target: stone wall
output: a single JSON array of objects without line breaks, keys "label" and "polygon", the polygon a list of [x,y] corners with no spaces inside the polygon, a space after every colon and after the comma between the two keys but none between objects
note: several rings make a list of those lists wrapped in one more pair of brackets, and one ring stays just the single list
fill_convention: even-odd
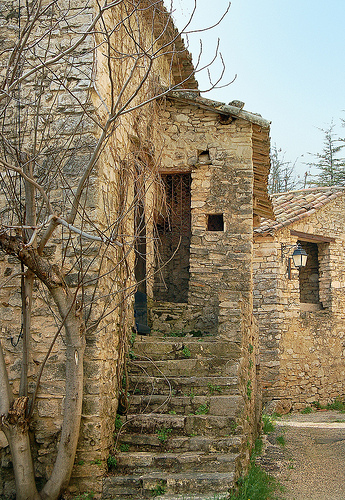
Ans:
[{"label": "stone wall", "polygon": [[[251,235],[253,220],[253,172],[252,161],[251,124],[242,120],[237,120],[230,124],[222,124],[218,114],[191,106],[168,101],[161,108],[159,119],[161,126],[155,137],[156,151],[161,155],[160,172],[165,173],[190,172],[192,177],[191,192],[191,221],[190,276],[188,294],[188,303],[193,309],[194,318],[199,314],[198,328],[203,332],[229,334],[229,327],[232,335],[241,321],[239,302],[251,296],[251,252],[252,246]],[[217,231],[207,230],[208,216],[215,214],[223,216],[223,230]],[[223,317],[227,307],[227,322],[218,325],[219,318]],[[228,302],[221,298],[226,291],[233,298]],[[148,270],[153,270],[156,264],[148,260]],[[148,293],[152,298],[152,282],[148,282]],[[154,241],[154,230],[148,226],[148,232]],[[154,255],[153,249],[147,254]]]},{"label": "stone wall", "polygon": [[[126,355],[127,340],[133,326],[132,297],[134,290],[134,184],[139,175],[136,161],[146,148],[152,116],[152,105],[145,112],[135,111],[119,118],[109,133],[97,164],[88,180],[74,225],[90,235],[111,237],[121,244],[103,244],[80,238],[66,229],[57,229],[46,247],[44,256],[63,270],[67,285],[82,303],[87,326],[84,365],[84,395],[79,443],[70,488],[71,494],[86,491],[101,492],[101,478],[107,470],[106,463],[112,441],[119,390],[122,380],[121,366]],[[94,36],[86,37],[83,43],[50,68],[23,81],[20,96],[24,105],[19,109],[16,99],[0,109],[4,127],[10,131],[9,137],[37,161],[37,177],[47,191],[53,209],[62,217],[69,213],[72,195],[94,151],[108,112],[131,71],[132,57],[113,59],[109,67],[103,39],[99,31],[97,54]],[[65,341],[63,331],[57,338],[43,373],[31,426],[34,434],[34,452],[37,477],[44,482],[52,470],[63,417],[65,386]],[[71,46],[91,22],[95,14],[95,4],[60,0],[39,21],[32,33],[32,38],[43,36],[37,44],[33,43],[26,62],[30,68],[35,66],[38,58],[50,58]],[[21,343],[21,314],[20,277],[14,277],[20,269],[17,259],[0,253],[1,283],[13,277],[0,291],[1,341],[9,371],[10,384],[16,397],[19,391]],[[40,367],[59,325],[59,316],[44,287],[35,281],[29,364],[29,394],[33,391]],[[171,71],[171,51],[168,58],[162,55],[153,63],[154,71],[149,79],[140,87],[147,68],[142,64],[123,94],[124,100],[134,94],[133,107],[150,97],[157,86],[175,83]],[[14,2],[3,2],[0,9],[1,27],[1,41],[5,42],[4,48],[10,50],[18,40],[18,5]],[[13,495],[14,487],[9,450],[4,435],[0,433],[2,469],[0,481],[0,495]],[[112,44],[133,55],[133,43],[119,30],[113,30],[121,13],[118,7],[104,14],[104,22],[112,31]],[[140,36],[152,42],[152,24],[140,18]],[[1,78],[6,75],[8,51],[0,56]],[[1,210],[9,206],[4,182],[0,192]],[[49,215],[43,209],[40,214],[40,223]],[[25,8],[21,10],[22,27],[25,20]],[[49,25],[58,18],[50,34]],[[146,170],[139,174],[150,180]],[[143,171],[149,163],[141,161]],[[148,8],[144,14],[150,17]]]},{"label": "stone wall", "polygon": [[[240,347],[241,353],[237,368],[242,398],[239,421],[243,427],[246,441],[243,445],[244,466],[248,458],[251,444],[256,432],[260,410],[260,390],[257,379],[258,363],[258,330],[252,314],[253,308],[252,298],[253,164],[252,124],[241,119],[225,121],[215,112],[167,99],[159,109],[160,127],[155,136],[156,151],[161,155],[160,173],[191,173],[191,237],[188,298],[188,304],[159,303],[159,297],[155,296],[150,278],[148,282],[148,296],[155,299],[149,303],[152,330],[169,334],[173,333],[210,334],[229,339]],[[154,241],[154,229],[148,225],[148,233]],[[148,269],[154,269],[154,263],[148,260]],[[211,225],[209,216],[215,216]],[[161,144],[161,149],[157,150],[157,144]]]},{"label": "stone wall", "polygon": [[[143,187],[147,233],[147,259],[148,293],[152,295],[153,274],[156,269],[154,219],[159,197],[157,173],[191,173],[191,235],[188,306],[182,314],[182,326],[224,336],[239,345],[243,355],[238,364],[244,410],[242,419],[249,441],[253,433],[253,422],[256,405],[256,330],[252,315],[253,149],[251,123],[243,119],[221,120],[218,113],[166,99],[157,110],[154,105],[121,116],[109,132],[97,164],[90,177],[74,225],[90,235],[112,237],[118,244],[87,243],[64,228],[57,228],[45,250],[45,256],[63,270],[67,285],[82,303],[87,325],[84,367],[85,375],[81,430],[70,492],[77,493],[89,490],[101,494],[101,477],[106,471],[106,461],[112,437],[121,379],[121,367],[126,354],[126,341],[133,323],[131,297],[134,290],[135,205],[133,201],[137,189]],[[176,83],[170,47],[154,61],[152,78],[144,79],[148,61],[137,66],[132,82],[121,91],[123,83],[131,73],[132,58],[123,58],[121,52],[136,53],[120,29],[111,34],[118,57],[107,54],[101,32],[85,41],[54,67],[49,79],[44,72],[22,84],[22,103],[31,103],[25,112],[25,128],[19,129],[18,107],[12,102],[7,106],[3,124],[11,127],[11,140],[21,133],[21,146],[38,161],[38,179],[44,184],[53,207],[62,218],[70,211],[72,194],[94,151],[108,113],[119,94],[133,108],[163,87]],[[61,428],[65,386],[65,347],[63,333],[58,335],[42,377],[32,424],[35,442],[37,476],[44,481],[51,472]],[[4,279],[13,278],[3,289],[1,297],[1,338],[14,395],[19,391],[21,303],[19,277],[14,277],[19,268],[17,259],[0,254],[0,271]],[[43,39],[33,47],[28,59],[29,66],[38,58],[49,57],[72,46],[78,33],[83,32],[92,19],[95,6],[61,1],[55,14],[60,18],[49,38],[49,51]],[[30,393],[33,389],[40,366],[59,325],[57,312],[44,287],[36,282],[29,365]],[[0,13],[8,49],[14,46],[18,32],[18,11],[12,2],[6,2]],[[131,27],[133,34],[151,41],[151,24],[142,19]],[[113,28],[117,24],[119,9],[106,12],[103,27]],[[0,492],[7,495],[13,494],[13,480],[1,477]],[[8,448],[1,434],[0,442],[3,447],[3,464],[10,471]],[[34,34],[39,37],[49,25],[50,10]],[[209,223],[210,216],[221,216],[220,228]],[[73,36],[64,20],[63,9],[67,9]],[[6,193],[1,189],[1,207],[7,206]],[[1,59],[1,76],[6,72],[6,57]],[[181,66],[184,77],[190,66],[185,61]],[[150,49],[152,54],[158,47],[155,43]],[[48,214],[41,212],[41,223]]]},{"label": "stone wall", "polygon": [[[344,257],[344,221],[345,205],[344,196],[340,196],[309,216],[276,232],[273,236],[256,236],[254,247],[254,310],[260,327],[260,349],[261,375],[264,401],[280,400],[286,403],[286,408],[300,409],[315,401],[326,404],[345,393],[344,333],[345,302],[344,287],[345,270]],[[318,265],[319,302],[309,290],[310,272],[306,283],[304,278],[300,279],[299,272],[292,264],[291,279],[287,276],[287,258],[292,255],[292,250],[281,257],[281,244],[294,245],[299,238],[290,234],[290,230],[331,238],[336,241],[326,242],[322,241],[310,243],[301,241],[307,250],[317,245]],[[312,275],[314,280],[317,273],[314,260]],[[300,286],[305,287],[305,294],[300,295]]]},{"label": "stone wall", "polygon": [[[14,96],[23,102],[19,109],[16,100],[9,100],[1,110],[1,117],[7,133],[7,139],[12,139],[15,146],[20,145],[27,155],[36,159],[36,178],[46,191],[53,209],[63,217],[70,209],[70,195],[90,158],[96,141],[97,127],[92,119],[93,107],[89,101],[93,67],[93,39],[89,36],[82,44],[52,67],[52,74],[39,72],[24,80]],[[84,487],[97,490],[97,478],[104,472],[104,465],[98,466],[91,461],[107,458],[107,445],[100,438],[105,423],[101,408],[103,392],[102,381],[103,369],[108,379],[116,357],[112,348],[99,354],[104,342],[97,331],[88,330],[86,336],[84,397],[80,437],[77,458],[79,464],[74,472],[75,476],[82,476],[85,480]],[[63,416],[65,387],[65,339],[63,331],[57,338],[42,375],[31,425],[34,436],[33,442],[36,476],[43,481],[50,475],[56,454]],[[22,73],[50,57],[56,51],[61,52],[72,45],[93,16],[93,7],[76,3],[62,2],[43,14],[28,40],[28,47],[33,39],[41,39],[30,50],[24,49],[21,69]],[[14,395],[18,395],[22,353],[20,277],[14,277],[20,269],[17,259],[1,254],[0,261],[2,281],[13,277],[1,291],[1,341],[9,371],[9,377]],[[29,355],[29,395],[34,390],[40,368],[59,325],[59,315],[45,287],[36,279],[34,286],[34,294]],[[81,283],[82,261],[79,251],[81,242],[67,231],[57,229],[46,246],[43,254],[50,262],[64,268],[67,286],[81,298],[77,286]],[[8,50],[18,41],[18,5],[14,2],[3,2],[1,8],[1,28]],[[93,176],[90,180],[87,199],[83,201],[83,209],[88,213],[88,222],[84,221],[84,230],[93,233],[95,222],[104,218],[97,202],[97,187]],[[2,475],[0,483],[0,492],[9,498],[14,489],[9,451],[5,446],[2,456]],[[99,273],[99,245],[83,241],[86,257],[83,264],[89,267],[87,279],[95,279]],[[11,175],[7,172],[3,177],[1,188],[1,208],[11,207],[6,190]],[[93,297],[92,284],[83,287],[84,305]],[[1,55],[1,77],[6,76],[8,51]],[[39,222],[43,222],[48,216],[38,198]],[[49,23],[56,20],[53,36],[45,38]],[[26,11],[22,4],[20,21],[22,28],[25,23]],[[19,186],[19,180],[13,174],[12,178]],[[110,324],[114,321],[114,316],[107,319]],[[74,223],[80,227],[80,217]],[[97,367],[99,358],[104,363]],[[18,222],[12,217],[12,224]],[[71,29],[66,33],[67,24]]]}]

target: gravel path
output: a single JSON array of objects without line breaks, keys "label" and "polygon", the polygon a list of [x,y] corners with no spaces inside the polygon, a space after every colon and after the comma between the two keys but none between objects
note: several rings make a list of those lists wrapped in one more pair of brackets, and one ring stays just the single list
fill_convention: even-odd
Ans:
[{"label": "gravel path", "polygon": [[292,414],[280,419],[275,425],[275,431],[266,437],[266,446],[260,461],[265,470],[275,476],[285,488],[283,498],[287,500],[345,500],[345,414],[333,411],[318,411],[307,415],[299,414]]}]

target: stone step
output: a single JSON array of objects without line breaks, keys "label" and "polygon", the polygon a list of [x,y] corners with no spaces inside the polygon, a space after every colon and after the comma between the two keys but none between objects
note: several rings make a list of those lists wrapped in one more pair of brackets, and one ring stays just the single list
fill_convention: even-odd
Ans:
[{"label": "stone step", "polygon": [[152,413],[152,412],[184,415],[197,414],[205,414],[229,416],[235,416],[239,401],[243,399],[238,395],[197,396],[196,397],[191,389],[189,396],[182,396],[148,395],[132,395],[129,399],[129,409],[130,413]]},{"label": "stone step", "polygon": [[168,327],[166,331],[161,331],[153,329],[149,336],[142,336],[148,339],[156,339],[164,341],[170,339],[174,340],[175,339],[179,340],[180,339],[196,339],[194,340],[203,339],[212,339],[217,337],[217,334],[207,332],[195,331],[189,332],[173,331]]},{"label": "stone step", "polygon": [[210,494],[202,495],[197,494],[171,495],[166,495],[160,496],[162,495],[154,496],[155,500],[228,500],[229,498],[228,494],[226,493],[218,495],[215,493],[208,493]]},{"label": "stone step", "polygon": [[169,375],[168,379],[164,377],[131,374],[129,382],[129,391],[134,394],[168,394],[180,396],[193,393],[196,396],[204,395],[227,394],[237,394],[239,389],[238,376],[217,377],[217,376],[197,376],[183,377],[177,376],[173,377]]},{"label": "stone step", "polygon": [[[230,429],[235,434],[228,436],[219,438],[206,436],[171,436],[164,445],[165,450],[176,452],[179,451],[182,453],[192,451],[230,453],[239,453],[242,445],[243,440],[240,435],[235,435],[237,428]],[[124,445],[128,451],[133,451],[137,450],[146,451],[150,451],[155,450],[159,453],[162,448],[162,443],[158,438],[158,434],[120,434],[116,449],[121,449],[121,445]]]},{"label": "stone step", "polygon": [[128,415],[121,418],[123,424],[120,431],[121,435],[131,433],[161,434],[162,429],[169,429],[169,437],[180,435],[189,436],[193,435],[223,437],[232,434],[236,424],[236,414],[242,410],[243,405],[239,403],[234,411],[234,416],[225,415],[227,416],[201,415],[192,415],[184,416],[180,415],[154,414],[148,414]]},{"label": "stone step", "polygon": [[202,472],[174,474],[166,474],[157,472],[149,475],[145,475],[143,479],[143,489],[147,491],[152,491],[157,485],[161,484],[167,494],[176,493],[180,494],[194,492],[192,493],[209,492],[226,492],[233,487],[234,477],[234,473],[208,473]]},{"label": "stone step", "polygon": [[172,473],[193,472],[235,472],[235,462],[239,459],[239,454],[233,453],[219,454],[221,453],[185,452],[180,453],[166,452],[156,453],[152,452],[136,451],[134,452],[121,452],[116,455],[117,463],[116,474],[142,474],[150,472],[168,472]]},{"label": "stone step", "polygon": [[163,373],[166,377],[190,377],[191,375],[196,376],[209,376],[214,375],[215,377],[236,376],[238,372],[239,362],[236,360],[230,360],[226,358],[215,357],[201,358],[199,359],[190,359],[168,360],[159,361],[133,360],[128,364],[129,376],[144,374],[150,376],[162,376]]},{"label": "stone step", "polygon": [[202,491],[204,495],[208,494],[226,494],[234,485],[234,472],[224,473],[217,472],[211,473],[203,472],[170,474],[165,472],[154,473],[139,475],[114,476],[110,475],[103,479],[103,500],[124,500],[130,498],[133,500],[141,500],[145,498],[151,498],[155,496],[161,495],[163,499],[170,495],[171,499],[175,495],[181,495],[181,497],[191,494],[198,494]]},{"label": "stone step", "polygon": [[137,500],[141,500],[146,497],[143,496],[142,483],[142,477],[137,475],[133,476],[125,475],[127,476],[120,476],[108,475],[103,479],[103,483],[102,500],[113,500],[118,499],[124,500],[128,499]]},{"label": "stone step", "polygon": [[133,355],[140,359],[151,358],[149,359],[158,360],[196,358],[204,358],[210,356],[214,356],[232,359],[239,359],[241,356],[241,348],[234,342],[218,339],[214,337],[212,340],[206,339],[178,339],[159,341],[156,339],[148,339],[144,341],[135,342],[133,349]]}]

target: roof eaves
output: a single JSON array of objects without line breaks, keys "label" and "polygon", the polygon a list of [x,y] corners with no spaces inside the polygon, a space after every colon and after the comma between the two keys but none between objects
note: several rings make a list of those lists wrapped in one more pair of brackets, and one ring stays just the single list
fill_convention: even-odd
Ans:
[{"label": "roof eaves", "polygon": [[[330,196],[321,198],[323,199],[318,199],[316,203],[310,203],[308,208],[303,207],[301,210],[306,210],[301,213],[299,209],[296,213],[286,220],[277,223],[272,220],[272,224],[267,223],[263,226],[254,229],[255,234],[259,236],[272,235],[283,228],[316,213],[318,209],[323,207],[341,195],[345,194],[345,187],[333,186],[329,188],[312,188],[293,191],[289,192],[293,194],[319,191],[323,189],[329,191],[334,191]],[[274,214],[279,215],[284,212],[283,206],[289,206],[289,202],[285,202],[277,207]],[[275,193],[270,196],[277,198],[284,195],[284,193]],[[290,200],[294,197],[292,196],[289,200]]]},{"label": "roof eaves", "polygon": [[241,118],[252,123],[259,125],[264,128],[269,128],[271,123],[263,118],[259,114],[251,113],[242,109],[239,107],[208,99],[201,97],[198,92],[181,89],[175,89],[175,90],[168,92],[166,98],[187,103],[201,108],[216,112],[220,114]]}]

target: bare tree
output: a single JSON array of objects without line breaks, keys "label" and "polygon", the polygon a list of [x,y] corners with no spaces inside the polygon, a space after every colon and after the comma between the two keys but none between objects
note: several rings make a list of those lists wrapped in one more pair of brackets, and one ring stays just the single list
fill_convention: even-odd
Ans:
[{"label": "bare tree", "polygon": [[[194,74],[181,70],[177,76],[176,61],[185,51],[180,38],[160,0],[117,0],[93,3],[65,0],[14,2],[4,0],[1,13],[5,26],[0,64],[1,73],[0,88],[0,186],[0,250],[13,260],[0,287],[1,295],[20,289],[21,315],[11,327],[12,354],[20,355],[20,387],[11,387],[5,350],[0,346],[0,427],[9,441],[15,475],[17,499],[57,499],[69,482],[77,448],[83,396],[83,359],[87,332],[101,331],[116,315],[119,332],[117,377],[120,382],[127,346],[126,301],[136,289],[133,274],[135,241],[142,225],[133,223],[143,213],[138,209],[147,191],[157,180],[157,158],[150,149],[149,128],[155,118],[155,103],[170,90],[179,86],[195,88]],[[41,491],[37,492],[29,431],[41,378],[60,337],[64,342],[66,367],[64,412],[58,449],[51,474]],[[44,314],[50,313],[56,333],[41,332],[44,350],[36,366],[31,358],[32,318],[38,303],[44,303]],[[159,78],[162,66],[165,79]]]},{"label": "bare tree", "polygon": [[270,157],[271,161],[271,165],[269,177],[268,182],[268,189],[271,194],[280,192],[284,192],[295,189],[297,184],[295,175],[294,170],[294,166],[289,162],[285,161],[284,155],[281,149],[278,149],[276,145],[272,147]]}]

